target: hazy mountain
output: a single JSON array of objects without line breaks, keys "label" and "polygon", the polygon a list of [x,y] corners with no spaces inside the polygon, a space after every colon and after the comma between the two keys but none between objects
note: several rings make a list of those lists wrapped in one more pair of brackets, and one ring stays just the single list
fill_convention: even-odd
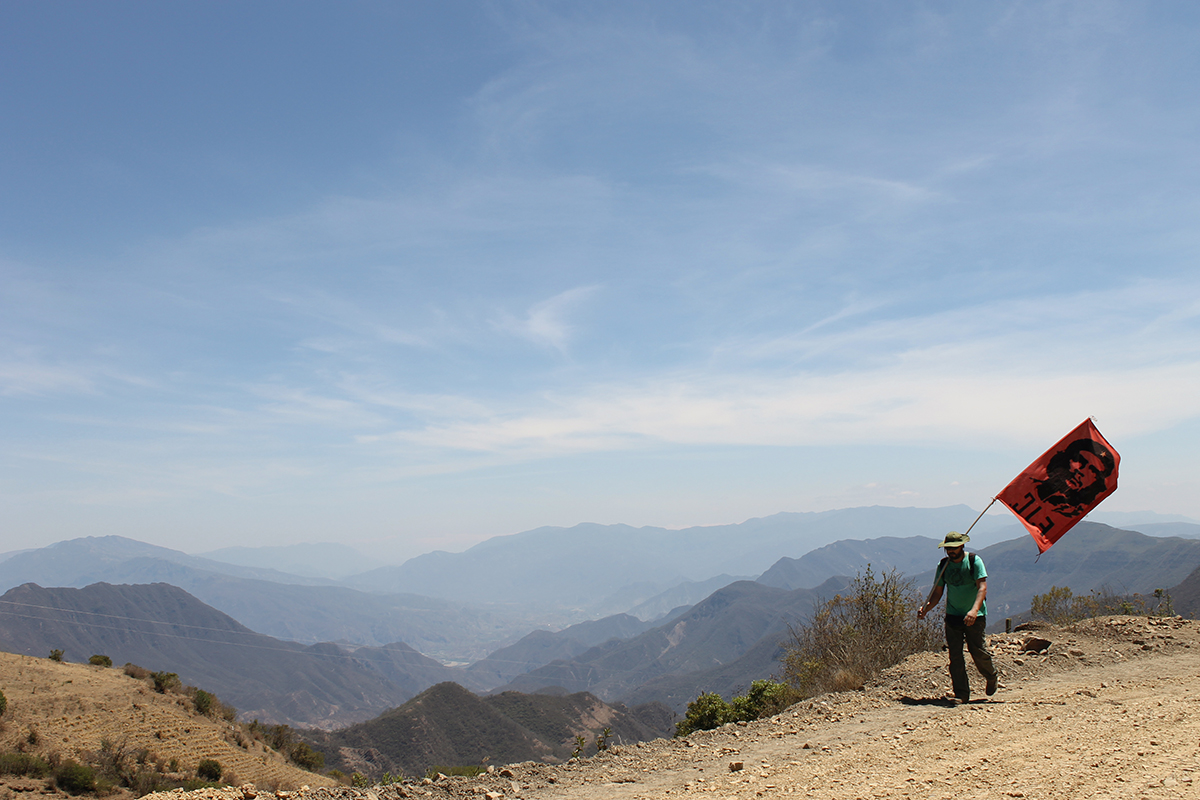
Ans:
[{"label": "hazy mountain", "polygon": [[1102,507],[1088,514],[1088,520],[1124,529],[1138,530],[1141,525],[1174,522],[1185,522],[1195,524],[1200,524],[1200,520],[1177,514],[1163,514],[1151,511],[1137,511],[1133,512],[1107,511]]},{"label": "hazy mountain", "polygon": [[347,545],[326,542],[322,543],[304,543],[280,546],[244,547],[229,547],[195,555],[200,557],[228,564],[256,568],[267,568],[301,576],[330,579],[338,579],[361,572],[371,559]]},{"label": "hazy mountain", "polygon": [[[968,526],[978,514],[964,505],[934,509],[874,507],[811,513],[785,513],[737,524],[672,530],[614,525],[582,524],[569,529],[549,527],[490,539],[460,553],[433,552],[412,559],[397,567],[383,567],[347,580],[354,586],[376,591],[402,591],[469,602],[534,605],[546,609],[566,607],[588,609],[633,586],[645,598],[646,585],[656,585],[661,592],[689,580],[700,581],[722,574],[759,575],[784,556],[799,557],[814,548],[876,532],[899,537],[936,534]],[[998,523],[989,517],[979,522],[981,532]]]},{"label": "hazy mountain", "polygon": [[171,563],[135,559],[107,570],[110,582],[139,583],[152,579],[176,585],[255,630],[279,638],[305,642],[335,641],[358,645],[376,646],[401,640],[428,655],[449,661],[470,661],[483,656],[533,627],[527,620],[504,617],[499,610],[471,609],[448,601],[413,595],[376,595],[338,586],[303,586],[242,579]]},{"label": "hazy mountain", "polygon": [[451,661],[474,661],[528,631],[536,624],[527,619],[504,615],[502,609],[469,608],[441,599],[402,594],[380,595],[332,585],[324,580],[292,576],[272,570],[226,564],[116,536],[79,538],[22,553],[0,564],[0,587],[7,588],[29,582],[47,586],[85,586],[93,583],[128,584],[168,583],[179,587],[259,633],[306,643],[337,641],[374,647],[401,640],[429,655]]},{"label": "hazy mountain", "polygon": [[862,540],[843,540],[809,552],[798,559],[783,557],[757,579],[760,584],[786,589],[811,588],[819,585],[833,575],[856,575],[870,564],[876,575],[894,568],[907,576],[927,570],[931,557],[941,552],[935,548],[942,539],[918,536],[905,538],[890,537]]},{"label": "hazy mountain", "polygon": [[150,559],[247,579],[308,585],[331,584],[328,580],[290,575],[274,569],[237,566],[188,555],[183,552],[156,546],[119,536],[81,538],[59,542],[43,548],[21,552],[0,562],[0,592],[30,581],[45,586],[80,587],[99,582],[112,582],[108,571],[134,559]]},{"label": "hazy mountain", "polygon": [[[1068,587],[1076,594],[1086,594],[1093,590],[1107,589],[1117,594],[1152,593],[1155,588],[1166,588],[1181,583],[1200,563],[1200,540],[1150,536],[1089,521],[1080,523],[1040,557],[1032,537],[1027,535],[979,550],[988,570],[988,593],[989,627],[1003,625],[1004,618],[1028,612],[1032,597],[1046,592],[1054,586]],[[917,583],[926,588],[932,583],[940,553],[933,551],[927,570],[916,576]]]},{"label": "hazy mountain", "polygon": [[533,692],[547,686],[562,686],[568,691],[590,691],[607,700],[623,698],[649,682],[667,675],[686,675],[716,669],[736,661],[766,638],[778,642],[789,625],[808,619],[821,592],[834,593],[845,584],[843,579],[831,579],[831,583],[815,589],[783,590],[748,581],[731,584],[670,621],[630,639],[605,643],[573,658],[556,661],[514,679],[504,689]]},{"label": "hazy mountain", "polygon": [[1176,613],[1193,619],[1200,611],[1200,566],[1191,573],[1180,583],[1169,589],[1173,606]]},{"label": "hazy mountain", "polygon": [[658,707],[629,710],[619,706],[611,706],[584,692],[565,696],[527,695],[511,692],[481,699],[454,683],[442,683],[373,720],[341,730],[310,736],[311,743],[325,754],[327,767],[377,777],[382,773],[420,775],[433,766],[478,764],[488,760],[500,764],[532,760],[563,761],[570,757],[577,735],[583,735],[591,745],[604,727],[612,730],[612,743],[642,741],[670,734],[670,712]]},{"label": "hazy mountain", "polygon": [[765,679],[777,679],[781,676],[784,647],[789,638],[785,630],[766,634],[736,660],[692,673],[664,675],[650,680],[622,696],[622,702],[632,705],[648,702],[662,703],[677,714],[684,715],[689,704],[704,692],[715,692],[726,698],[731,698],[747,691],[754,680]]},{"label": "hazy mountain", "polygon": [[613,639],[626,639],[641,633],[651,627],[651,623],[644,622],[632,616],[623,614],[577,624],[557,632],[541,630],[532,632],[517,642],[494,652],[467,667],[467,672],[476,676],[478,681],[490,688],[503,685],[518,676],[557,660],[570,659],[595,646]]},{"label": "hazy mountain", "polygon": [[1194,539],[1200,539],[1200,524],[1189,522],[1178,522],[1143,523],[1121,526],[1123,529],[1136,531],[1150,536],[1161,537],[1174,537]]},{"label": "hazy mountain", "polygon": [[748,580],[750,577],[738,577],[722,574],[703,581],[687,581],[677,585],[629,609],[628,613],[640,619],[649,621],[660,620],[677,609],[694,605],[723,587],[740,580]]},{"label": "hazy mountain", "polygon": [[258,634],[178,588],[167,584],[118,586],[101,583],[82,588],[43,588],[31,583],[9,590],[0,600],[0,644],[9,652],[45,657],[52,649],[63,649],[67,661],[86,661],[92,654],[107,654],[117,664],[132,662],[151,670],[176,672],[184,682],[216,693],[222,700],[238,708],[242,717],[309,726],[342,725],[366,719],[397,705],[433,683],[454,679],[470,683],[472,679],[399,643],[375,650],[361,649],[352,654],[331,644],[306,646]]}]

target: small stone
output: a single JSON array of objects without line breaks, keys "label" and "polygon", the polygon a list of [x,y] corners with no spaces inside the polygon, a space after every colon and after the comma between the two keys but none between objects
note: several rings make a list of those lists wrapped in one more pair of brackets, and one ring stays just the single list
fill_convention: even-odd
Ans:
[{"label": "small stone", "polygon": [[499,772],[500,777],[511,778],[509,779],[516,777],[512,770],[507,768],[502,768]]},{"label": "small stone", "polygon": [[744,770],[744,761],[731,761],[728,766],[730,772],[736,772]]}]

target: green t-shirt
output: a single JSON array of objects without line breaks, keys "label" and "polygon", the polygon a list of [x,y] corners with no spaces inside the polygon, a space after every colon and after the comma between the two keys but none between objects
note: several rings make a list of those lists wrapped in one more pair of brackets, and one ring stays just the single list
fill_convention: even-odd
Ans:
[{"label": "green t-shirt", "polygon": [[[952,616],[962,616],[968,613],[974,604],[977,591],[976,580],[988,577],[982,558],[977,555],[966,554],[961,562],[957,564],[947,558],[944,570],[939,566],[941,577],[937,579],[936,585],[946,587],[946,614]],[[986,616],[986,599],[978,611],[980,616]],[[972,571],[971,561],[975,563]]]}]

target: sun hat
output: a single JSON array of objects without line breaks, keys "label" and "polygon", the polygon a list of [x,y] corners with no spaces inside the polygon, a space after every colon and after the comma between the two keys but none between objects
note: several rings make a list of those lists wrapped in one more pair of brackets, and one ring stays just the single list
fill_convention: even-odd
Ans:
[{"label": "sun hat", "polygon": [[942,542],[936,546],[940,548],[951,548],[963,546],[970,540],[968,535],[954,531],[947,533]]}]

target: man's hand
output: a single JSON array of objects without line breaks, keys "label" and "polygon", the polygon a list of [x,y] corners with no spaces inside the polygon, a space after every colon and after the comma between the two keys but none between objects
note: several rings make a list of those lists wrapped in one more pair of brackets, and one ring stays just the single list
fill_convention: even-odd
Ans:
[{"label": "man's hand", "polygon": [[926,615],[927,604],[924,604],[919,607],[917,616],[919,620],[923,620]]},{"label": "man's hand", "polygon": [[975,611],[969,611],[964,617],[964,622],[965,626],[969,627],[973,626],[979,614]]}]

